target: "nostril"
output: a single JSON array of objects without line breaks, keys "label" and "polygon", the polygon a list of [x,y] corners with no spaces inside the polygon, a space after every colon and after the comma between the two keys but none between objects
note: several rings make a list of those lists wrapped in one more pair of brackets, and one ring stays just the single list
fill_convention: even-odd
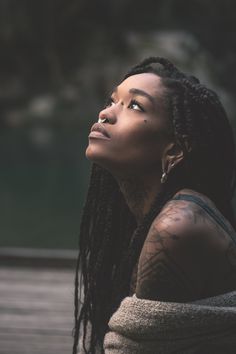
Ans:
[{"label": "nostril", "polygon": [[107,118],[100,118],[99,116],[98,122],[101,123],[109,122],[109,119]]},{"label": "nostril", "polygon": [[106,120],[107,119],[107,115],[105,111],[106,110],[102,110],[102,112],[101,110],[98,116],[99,123],[101,120]]}]

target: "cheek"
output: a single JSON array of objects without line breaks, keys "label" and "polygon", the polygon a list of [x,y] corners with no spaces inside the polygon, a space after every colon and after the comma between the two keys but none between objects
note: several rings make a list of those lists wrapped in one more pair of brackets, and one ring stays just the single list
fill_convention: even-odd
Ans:
[{"label": "cheek", "polygon": [[163,150],[165,143],[163,137],[163,132],[159,130],[155,129],[151,129],[149,122],[142,122],[142,126],[138,126],[135,130],[134,128],[125,130],[122,135],[121,131],[117,136],[114,146],[122,157],[132,161],[136,160],[141,162],[157,161],[161,159]]}]

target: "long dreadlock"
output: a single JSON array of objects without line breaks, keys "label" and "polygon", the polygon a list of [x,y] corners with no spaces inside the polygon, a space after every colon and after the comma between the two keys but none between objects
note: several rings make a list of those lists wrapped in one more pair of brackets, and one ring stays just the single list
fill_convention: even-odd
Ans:
[{"label": "long dreadlock", "polygon": [[[129,289],[132,273],[139,256],[148,231],[153,221],[165,204],[179,190],[183,188],[191,188],[204,194],[211,198],[226,218],[234,224],[233,210],[231,204],[235,183],[235,151],[232,131],[225,112],[216,94],[201,84],[195,77],[187,75],[180,71],[168,60],[160,57],[150,57],[134,67],[125,75],[124,80],[130,76],[142,73],[152,73],[161,77],[163,89],[162,99],[174,134],[175,140],[181,147],[184,153],[184,158],[169,175],[167,181],[156,197],[149,212],[144,218],[138,226],[125,201],[117,183],[110,173],[97,165],[93,163],[87,199],[84,207],[80,229],[79,254],[76,270],[75,287],[75,321],[73,354],[77,353],[79,334],[82,338],[82,345],[85,353],[95,354],[98,347],[102,352],[102,344],[108,321],[111,315],[119,305],[121,300],[129,294]],[[192,149],[186,149],[186,139]]]}]

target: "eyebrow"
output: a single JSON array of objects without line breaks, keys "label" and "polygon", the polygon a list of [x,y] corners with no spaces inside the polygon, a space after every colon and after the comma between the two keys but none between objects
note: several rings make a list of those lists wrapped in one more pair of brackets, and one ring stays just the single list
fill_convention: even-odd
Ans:
[{"label": "eyebrow", "polygon": [[[147,98],[152,104],[153,105],[155,106],[156,103],[154,97],[149,94],[146,92],[140,89],[135,88],[131,88],[129,91],[129,93],[136,95],[142,96]],[[114,94],[115,93],[118,91],[118,87],[115,87],[113,90]]]},{"label": "eyebrow", "polygon": [[132,88],[129,91],[129,93],[133,93],[132,94],[141,96],[146,97],[155,107],[155,101],[154,97],[149,94],[146,92],[140,89]]}]

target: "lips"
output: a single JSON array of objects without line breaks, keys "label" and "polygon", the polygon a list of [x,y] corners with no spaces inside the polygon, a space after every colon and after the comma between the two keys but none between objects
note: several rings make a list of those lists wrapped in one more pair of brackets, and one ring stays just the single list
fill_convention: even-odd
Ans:
[{"label": "lips", "polygon": [[106,137],[110,138],[110,137],[105,128],[99,123],[96,123],[92,126],[91,131],[92,132],[99,132]]}]

